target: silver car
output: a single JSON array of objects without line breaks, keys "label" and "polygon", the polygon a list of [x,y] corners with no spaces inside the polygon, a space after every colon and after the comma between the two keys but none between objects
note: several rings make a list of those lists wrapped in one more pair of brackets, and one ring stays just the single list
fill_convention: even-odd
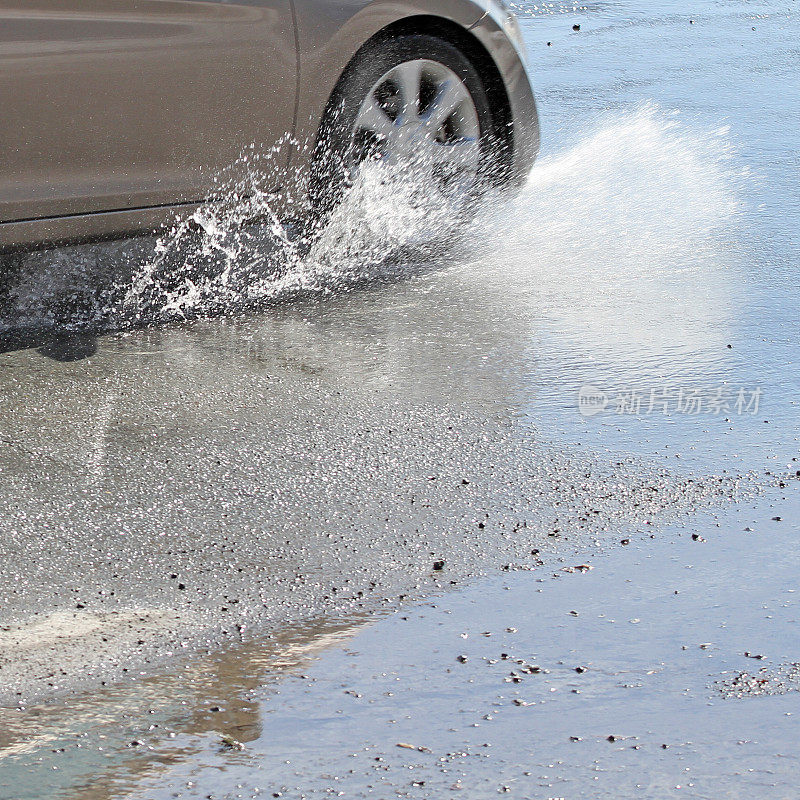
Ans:
[{"label": "silver car", "polygon": [[319,216],[334,206],[364,160],[380,162],[387,170],[419,158],[430,164],[429,177],[443,191],[473,197],[487,184],[516,185],[527,175],[538,150],[538,121],[517,20],[500,0],[0,0],[0,249],[5,250],[155,231],[211,201],[219,190],[219,175],[246,169],[245,152],[269,153],[269,175],[280,214],[300,206]]}]

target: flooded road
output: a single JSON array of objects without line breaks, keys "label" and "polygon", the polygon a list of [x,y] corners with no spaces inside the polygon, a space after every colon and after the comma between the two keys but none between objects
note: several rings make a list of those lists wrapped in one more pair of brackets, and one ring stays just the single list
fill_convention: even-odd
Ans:
[{"label": "flooded road", "polygon": [[154,241],[76,248],[14,260],[5,297],[0,361],[2,548],[0,798],[442,797],[794,797],[797,703],[798,393],[798,11],[767,3],[638,4],[619,2],[582,7],[518,3],[543,123],[543,154],[520,198],[482,214],[464,244],[443,255],[384,265],[379,255],[399,244],[412,223],[389,201],[366,206],[314,252],[276,273],[262,248],[230,231],[207,233],[188,257],[180,234],[154,257]]}]

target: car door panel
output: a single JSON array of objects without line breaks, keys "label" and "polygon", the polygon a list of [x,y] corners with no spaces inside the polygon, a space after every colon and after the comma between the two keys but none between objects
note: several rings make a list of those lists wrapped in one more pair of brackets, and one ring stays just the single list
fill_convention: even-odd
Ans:
[{"label": "car door panel", "polygon": [[[261,0],[250,2],[187,0],[0,0],[0,218],[2,222],[199,201],[213,192],[215,175],[235,162],[245,148],[266,151],[293,129],[297,84],[297,59],[290,0]],[[288,156],[288,144],[277,148],[275,163],[280,168]]]}]

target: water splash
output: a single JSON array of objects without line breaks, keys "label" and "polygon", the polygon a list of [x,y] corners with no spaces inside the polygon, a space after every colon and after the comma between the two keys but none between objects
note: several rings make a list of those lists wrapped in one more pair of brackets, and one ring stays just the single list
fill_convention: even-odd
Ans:
[{"label": "water splash", "polygon": [[[442,244],[452,238],[450,208],[423,183],[367,168],[323,229],[300,238],[274,214],[275,198],[267,189],[269,172],[258,162],[241,179],[219,182],[220,201],[206,205],[159,237],[61,248],[5,258],[7,279],[0,315],[0,328],[114,329],[231,312],[299,293],[340,291],[368,280],[406,274],[442,258]],[[519,294],[541,296],[550,281],[571,287],[561,294],[563,313],[574,315],[579,308],[590,321],[600,298],[614,297],[634,285],[641,291],[641,269],[666,269],[686,273],[700,239],[722,224],[736,207],[725,163],[730,154],[724,130],[698,136],[682,129],[677,118],[651,107],[603,124],[571,148],[540,160],[523,192],[512,203],[492,197],[466,231],[460,269],[471,271],[490,287],[494,282],[506,291],[512,279]],[[598,324],[608,325],[612,316],[600,314]]]},{"label": "water splash", "polygon": [[309,226],[298,233],[295,225],[281,221],[274,210],[280,199],[265,188],[272,183],[268,169],[249,169],[243,179],[218,183],[215,202],[206,204],[162,234],[116,242],[64,247],[6,258],[7,283],[0,313],[0,329],[44,328],[108,330],[233,312],[281,297],[306,292],[326,293],[347,288],[362,280],[402,271],[412,253],[415,263],[428,258],[453,225],[448,199],[411,173],[392,174],[378,164],[362,165],[357,181],[322,226]]},{"label": "water splash", "polygon": [[462,268],[486,289],[508,297],[509,312],[522,307],[527,320],[535,308],[537,330],[557,330],[560,338],[571,338],[580,351],[590,356],[634,353],[638,363],[648,346],[660,354],[668,347],[688,349],[709,346],[729,334],[736,282],[725,275],[740,260],[735,250],[742,234],[736,227],[742,182],[750,177],[737,168],[728,130],[697,130],[682,122],[679,114],[666,114],[650,104],[630,114],[601,121],[574,146],[540,159],[522,193],[500,210],[484,214],[473,231],[473,244],[484,244]]}]

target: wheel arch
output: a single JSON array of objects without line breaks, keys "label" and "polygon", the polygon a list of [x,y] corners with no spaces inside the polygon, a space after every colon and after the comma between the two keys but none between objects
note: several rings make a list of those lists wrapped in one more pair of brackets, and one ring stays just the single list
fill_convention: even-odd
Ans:
[{"label": "wheel arch", "polygon": [[418,33],[434,35],[461,49],[474,65],[486,87],[495,119],[496,136],[504,147],[512,183],[520,183],[527,174],[538,152],[538,118],[523,55],[509,39],[504,29],[503,18],[490,0],[393,0],[356,1],[356,10],[350,5],[327,6],[324,20],[318,16],[318,0],[294,0],[297,7],[300,81],[295,131],[296,146],[292,154],[285,196],[291,203],[304,202],[317,145],[326,114],[344,77],[367,47],[382,39],[406,33]]}]

